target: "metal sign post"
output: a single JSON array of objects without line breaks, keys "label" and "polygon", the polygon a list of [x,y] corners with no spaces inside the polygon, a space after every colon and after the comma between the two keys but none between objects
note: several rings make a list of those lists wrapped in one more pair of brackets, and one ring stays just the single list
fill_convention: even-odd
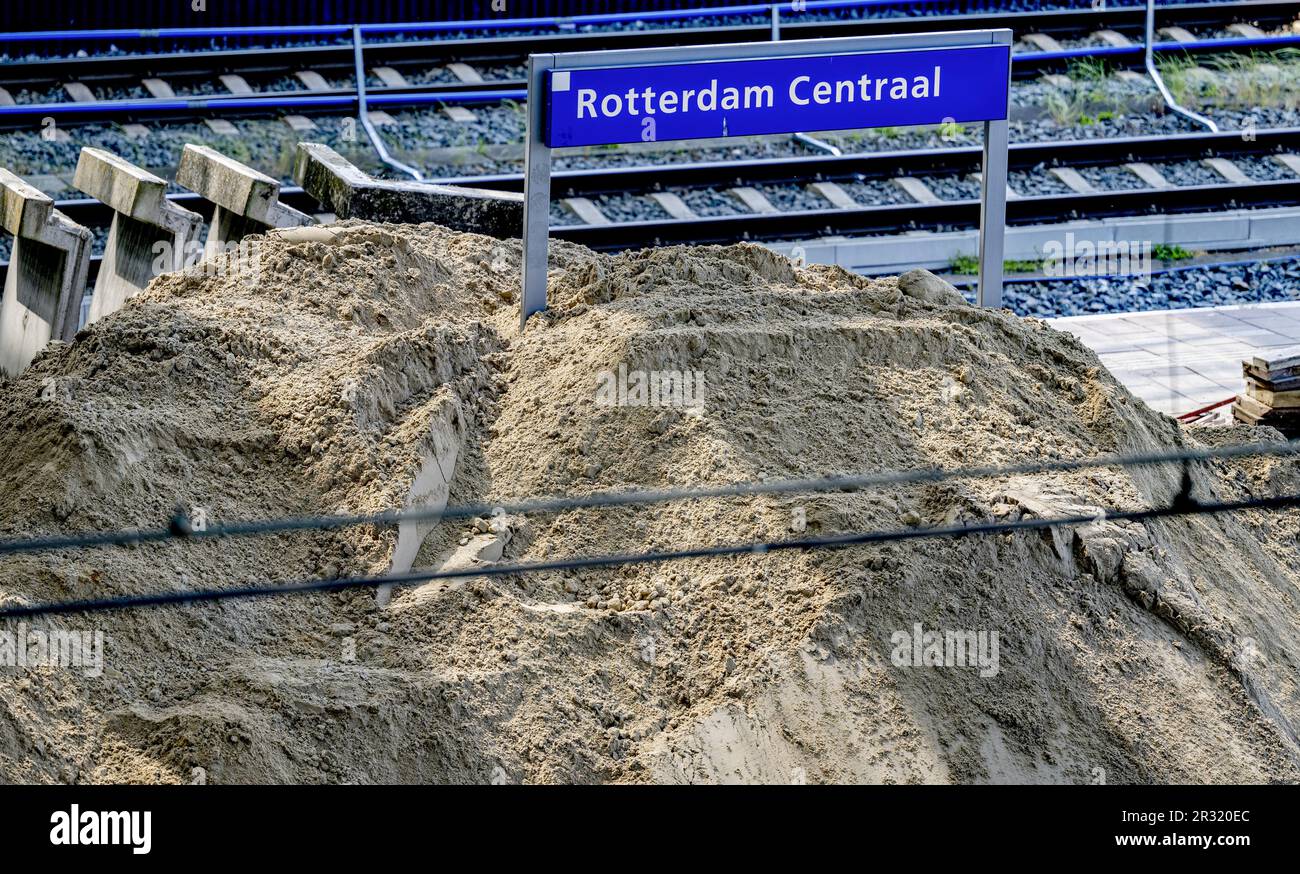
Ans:
[{"label": "metal sign post", "polygon": [[546,308],[549,247],[551,170],[551,149],[544,136],[546,112],[545,100],[541,99],[542,87],[541,81],[555,65],[556,54],[530,55],[528,62],[528,86],[524,189],[524,224],[522,244],[523,277],[521,303],[521,331],[529,316]]},{"label": "metal sign post", "polygon": [[529,57],[528,126],[526,152],[521,325],[546,306],[552,148],[926,124],[983,122],[984,134],[978,303],[997,307],[1001,302],[1005,225],[1011,30],[991,30],[537,55]]}]

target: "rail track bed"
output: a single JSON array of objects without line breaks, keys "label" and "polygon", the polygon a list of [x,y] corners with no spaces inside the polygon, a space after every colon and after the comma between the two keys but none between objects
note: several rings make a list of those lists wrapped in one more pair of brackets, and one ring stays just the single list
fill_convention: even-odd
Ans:
[{"label": "rail track bed", "polygon": [[[972,227],[978,223],[978,182],[971,177],[979,169],[982,153],[978,147],[739,162],[559,172],[553,176],[553,199],[561,205],[580,199],[594,205],[607,221],[582,223],[567,218],[553,226],[553,235],[599,249],[625,249],[651,245],[807,239],[835,235],[867,235]],[[1144,214],[1172,214],[1230,208],[1294,206],[1300,203],[1300,128],[1257,131],[1252,141],[1235,132],[1066,142],[1013,144],[1010,151],[1011,196],[1008,201],[1008,222],[1014,225]],[[620,221],[613,218],[637,197],[654,202],[660,217]],[[521,190],[521,177],[513,175],[455,180],[486,188]],[[688,206],[712,200],[726,205],[700,215]],[[612,217],[599,208],[610,203]],[[683,211],[673,198],[687,203]]]},{"label": "rail track bed", "polygon": [[[355,109],[355,46],[346,40],[333,43],[187,51],[106,54],[83,57],[29,57],[6,61],[0,69],[0,129],[25,126],[47,115],[67,124],[215,117],[240,118],[276,110],[319,115],[347,113]],[[767,23],[666,28],[559,30],[549,33],[481,34],[462,39],[407,39],[398,34],[364,43],[367,93],[374,107],[475,104],[524,97],[523,65],[529,53],[767,40],[773,31]],[[837,18],[813,14],[783,22],[779,34],[787,39],[995,27],[1012,27],[1018,37],[1012,72],[1021,79],[1061,70],[1081,59],[1103,60],[1116,68],[1141,68],[1143,9],[1135,6],[986,13]],[[1242,0],[1238,2],[1191,3],[1160,7],[1158,23],[1165,30],[1159,50],[1194,57],[1232,52],[1265,51],[1300,45],[1295,3],[1275,0]]]},{"label": "rail track bed", "polygon": [[[552,235],[606,251],[685,243],[782,242],[973,228],[978,224],[980,148],[963,147],[847,155],[556,172],[553,177]],[[1010,226],[1112,218],[1300,206],[1300,127],[1260,130],[1249,140],[1235,132],[1011,145],[1007,218]],[[91,199],[66,199],[56,205],[74,221],[96,230],[102,244],[111,215],[106,206]],[[522,191],[522,176],[511,174],[446,180],[496,190]],[[298,188],[286,188],[281,200],[308,213],[322,207]],[[172,200],[203,214],[209,208],[196,194],[174,194]]]}]

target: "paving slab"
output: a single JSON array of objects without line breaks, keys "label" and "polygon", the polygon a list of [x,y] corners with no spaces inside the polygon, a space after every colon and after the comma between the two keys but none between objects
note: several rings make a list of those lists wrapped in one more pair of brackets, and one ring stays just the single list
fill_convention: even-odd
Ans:
[{"label": "paving slab", "polygon": [[1117,379],[1152,408],[1176,416],[1244,391],[1241,362],[1260,352],[1300,344],[1300,301],[1152,312],[1079,316],[1048,320],[1056,328],[1071,332],[1094,351]]}]

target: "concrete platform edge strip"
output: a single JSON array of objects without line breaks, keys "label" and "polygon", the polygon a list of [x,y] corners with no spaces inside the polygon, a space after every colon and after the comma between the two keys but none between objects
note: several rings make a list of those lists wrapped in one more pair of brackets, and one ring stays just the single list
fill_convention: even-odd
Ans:
[{"label": "concrete platform edge strip", "polygon": [[[1064,242],[1066,233],[1073,233],[1076,241],[1106,242],[1145,241],[1212,250],[1231,251],[1300,244],[1300,207],[1116,218],[1099,222],[1083,221],[1006,228],[1005,260],[1041,260],[1046,244]],[[765,244],[786,256],[797,246],[802,248],[809,263],[835,264],[856,271],[878,273],[921,267],[932,269],[947,267],[955,257],[977,255],[978,232],[974,229],[940,233],[922,231],[875,237],[849,237]]]}]

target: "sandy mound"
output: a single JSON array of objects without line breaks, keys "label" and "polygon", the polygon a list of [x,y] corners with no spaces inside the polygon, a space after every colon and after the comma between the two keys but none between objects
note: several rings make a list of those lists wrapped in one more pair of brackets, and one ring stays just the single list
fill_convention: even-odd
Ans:
[{"label": "sandy mound", "polygon": [[[1034,533],[442,583],[401,590],[381,609],[372,590],[60,618],[40,625],[104,631],[105,671],[0,669],[0,778],[11,781],[897,781],[1295,781],[1298,777],[1299,513],[1245,513]],[[603,491],[1139,451],[1256,438],[1261,431],[1186,432],[1129,396],[1074,339],[1036,322],[968,307],[941,292],[817,267],[801,269],[759,247],[667,249],[609,258],[563,243],[554,247],[551,308],[521,335],[514,323],[519,244],[421,227],[351,225],[330,240],[265,240],[260,281],[173,275],[0,389],[0,537],[160,524],[181,504],[218,523],[288,514],[378,510],[449,491],[451,504]],[[1105,471],[833,494],[719,500],[445,524],[420,542],[372,528],[48,554],[0,560],[0,598],[5,604],[387,571],[395,558],[422,566],[702,545],[1163,502],[1177,489],[1177,470]],[[997,668],[898,666],[897,635],[921,629],[997,633]],[[1300,487],[1294,463],[1265,460],[1199,467],[1197,496],[1224,499]],[[702,403],[633,407],[601,402],[597,387],[650,372],[702,373]]]}]

